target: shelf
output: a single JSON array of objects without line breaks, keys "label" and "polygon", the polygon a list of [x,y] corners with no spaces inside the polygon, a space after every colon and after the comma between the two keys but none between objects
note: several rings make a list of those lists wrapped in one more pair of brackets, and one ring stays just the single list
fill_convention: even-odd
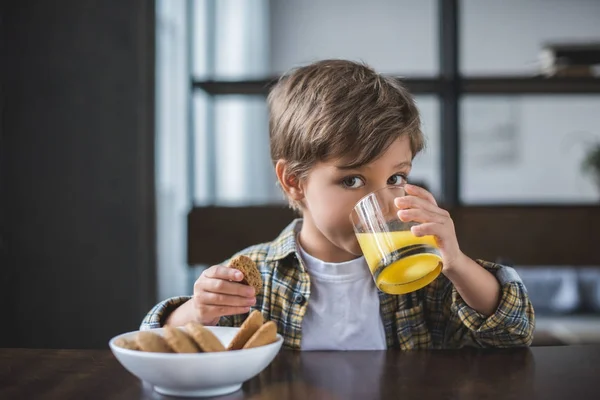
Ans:
[{"label": "shelf", "polygon": [[515,95],[538,94],[600,94],[600,79],[596,78],[556,78],[534,77],[482,77],[480,78],[469,78],[461,81],[461,92],[471,94],[504,94]]},{"label": "shelf", "polygon": [[192,81],[192,85],[193,89],[200,89],[211,95],[233,95],[237,94],[244,95],[266,95],[273,84],[276,82],[277,78],[272,79],[256,80],[228,81]]},{"label": "shelf", "polygon": [[[533,77],[478,77],[459,80],[459,91],[464,94],[515,95],[544,94],[548,95],[559,94],[600,94],[600,78],[555,78]],[[275,77],[271,79],[231,81],[192,81],[193,89],[202,90],[211,95],[266,95],[271,86],[279,79]],[[413,94],[442,94],[450,83],[439,78],[407,78],[401,80]]]},{"label": "shelf", "polygon": [[[271,86],[277,82],[278,77],[274,77],[269,79],[253,80],[227,81],[216,81],[212,80],[206,81],[193,80],[192,85],[193,89],[200,89],[211,95],[266,95]],[[440,93],[442,89],[441,80],[436,78],[410,78],[406,79],[402,79],[402,81],[412,93],[419,94],[435,94]]]}]

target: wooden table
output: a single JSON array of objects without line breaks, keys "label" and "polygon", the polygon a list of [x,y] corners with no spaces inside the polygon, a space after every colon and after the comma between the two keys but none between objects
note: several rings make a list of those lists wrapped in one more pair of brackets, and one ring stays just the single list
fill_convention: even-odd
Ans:
[{"label": "wooden table", "polygon": [[[536,347],[530,349],[438,351],[432,352],[298,352],[282,351],[268,368],[255,378],[245,383],[242,390],[219,399],[420,399],[600,399],[600,345],[584,346]],[[62,350],[0,349],[0,399],[173,399],[159,395],[125,370],[108,350]]]}]

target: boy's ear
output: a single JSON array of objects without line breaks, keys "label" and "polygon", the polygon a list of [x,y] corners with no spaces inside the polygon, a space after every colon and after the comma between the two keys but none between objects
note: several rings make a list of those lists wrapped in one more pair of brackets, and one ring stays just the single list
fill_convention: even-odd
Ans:
[{"label": "boy's ear", "polygon": [[304,194],[302,185],[300,181],[296,176],[289,173],[288,165],[286,161],[281,159],[276,162],[275,170],[278,180],[285,193],[293,200],[300,201],[304,198]]}]

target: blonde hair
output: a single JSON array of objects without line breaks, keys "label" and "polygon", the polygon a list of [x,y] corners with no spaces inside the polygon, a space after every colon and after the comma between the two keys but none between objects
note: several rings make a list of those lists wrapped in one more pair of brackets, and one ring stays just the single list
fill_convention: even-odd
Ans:
[{"label": "blonde hair", "polygon": [[[270,146],[273,163],[283,158],[287,163],[288,173],[299,179],[305,178],[310,170],[316,163],[343,158],[352,160],[350,167],[359,167],[375,160],[399,137],[408,136],[413,157],[424,148],[424,142],[419,113],[412,97],[408,91],[397,79],[381,75],[365,64],[342,60],[323,60],[294,70],[280,79],[271,90],[268,97]],[[291,207],[298,208],[298,204],[290,201]]]}]

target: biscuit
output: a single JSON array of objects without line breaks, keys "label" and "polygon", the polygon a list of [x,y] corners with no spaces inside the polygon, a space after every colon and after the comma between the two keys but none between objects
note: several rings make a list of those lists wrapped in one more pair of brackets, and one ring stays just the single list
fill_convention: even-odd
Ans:
[{"label": "biscuit", "polygon": [[137,334],[135,344],[143,351],[151,352],[168,353],[173,353],[172,349],[163,337],[157,334],[150,332],[146,331],[142,331]]},{"label": "biscuit", "polygon": [[248,285],[254,288],[256,294],[261,293],[263,284],[262,277],[254,261],[248,257],[243,255],[240,255],[231,260],[229,264],[229,267],[236,269],[240,271],[244,274],[244,278],[241,283]]},{"label": "biscuit", "polygon": [[227,348],[227,350],[239,350],[243,348],[246,343],[263,324],[263,319],[262,315],[259,311],[255,310],[248,316],[241,326],[239,330]]},{"label": "biscuit", "polygon": [[260,327],[245,344],[242,349],[248,349],[267,345],[272,343],[277,340],[277,326],[273,321],[269,321]]},{"label": "biscuit", "polygon": [[175,353],[197,353],[199,350],[195,342],[188,334],[181,330],[172,326],[166,325],[164,328],[164,338],[168,345],[172,348]]},{"label": "biscuit", "polygon": [[206,352],[218,352],[225,351],[226,349],[219,339],[208,329],[201,324],[193,322],[190,322],[184,326],[189,336],[193,339],[195,343],[201,351]]},{"label": "biscuit", "polygon": [[134,350],[140,350],[139,346],[136,344],[135,340],[128,340],[124,338],[119,338],[113,343],[117,346],[125,349]]}]

